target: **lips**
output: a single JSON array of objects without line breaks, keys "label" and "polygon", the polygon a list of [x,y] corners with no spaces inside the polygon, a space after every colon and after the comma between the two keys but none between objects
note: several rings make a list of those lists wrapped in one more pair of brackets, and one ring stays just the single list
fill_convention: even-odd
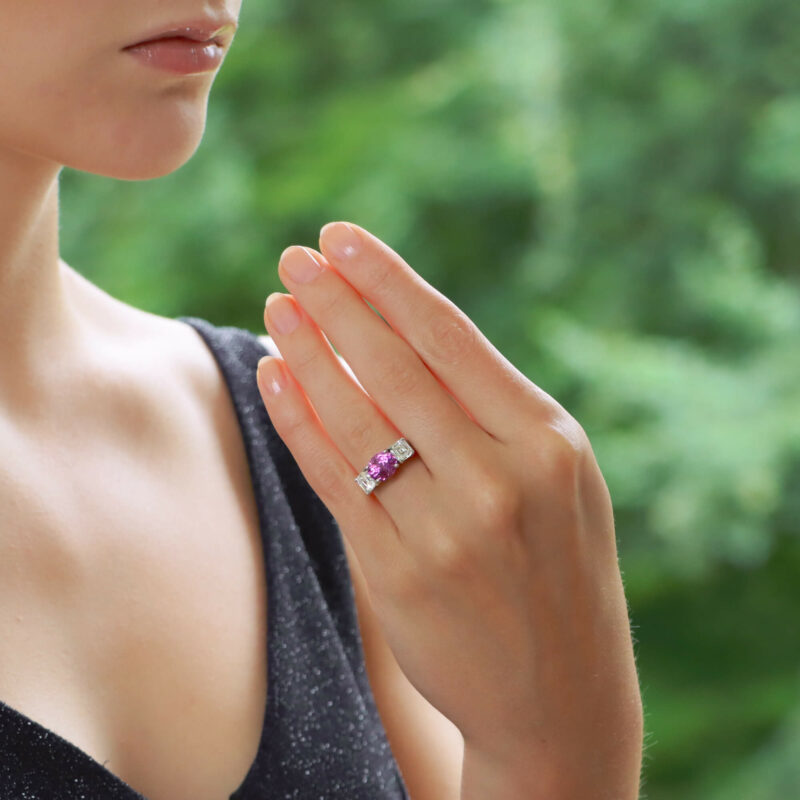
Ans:
[{"label": "lips", "polygon": [[202,20],[186,22],[175,25],[171,25],[167,28],[146,36],[138,41],[123,48],[127,49],[148,43],[165,39],[183,39],[206,44],[215,44],[222,48],[227,47],[231,40],[236,29],[236,24],[233,20],[217,21]]}]

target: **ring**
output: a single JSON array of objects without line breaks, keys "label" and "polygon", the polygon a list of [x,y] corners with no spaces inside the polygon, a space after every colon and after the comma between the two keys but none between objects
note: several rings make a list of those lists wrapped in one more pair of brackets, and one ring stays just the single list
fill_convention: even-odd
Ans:
[{"label": "ring", "polygon": [[394,475],[399,465],[414,455],[415,451],[405,438],[400,438],[390,447],[375,454],[363,469],[356,477],[355,481],[364,491],[368,495],[382,482]]}]

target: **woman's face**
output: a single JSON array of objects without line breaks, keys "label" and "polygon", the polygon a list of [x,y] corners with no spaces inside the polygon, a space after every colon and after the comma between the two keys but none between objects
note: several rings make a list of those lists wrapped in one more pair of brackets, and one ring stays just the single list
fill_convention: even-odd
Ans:
[{"label": "woman's face", "polygon": [[167,175],[185,163],[197,149],[205,127],[208,95],[218,70],[186,75],[174,74],[145,64],[122,49],[176,23],[209,17],[237,20],[243,0],[2,0],[0,10],[3,22],[3,41],[0,51],[0,149],[22,152],[77,169],[120,179],[139,180]]}]

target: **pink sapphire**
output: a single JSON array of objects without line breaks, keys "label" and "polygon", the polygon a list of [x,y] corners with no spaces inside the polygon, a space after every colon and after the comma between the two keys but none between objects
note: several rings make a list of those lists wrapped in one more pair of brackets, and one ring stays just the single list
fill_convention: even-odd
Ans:
[{"label": "pink sapphire", "polygon": [[383,451],[373,456],[367,466],[367,471],[369,475],[373,480],[384,481],[395,473],[399,463],[395,456],[390,452]]}]

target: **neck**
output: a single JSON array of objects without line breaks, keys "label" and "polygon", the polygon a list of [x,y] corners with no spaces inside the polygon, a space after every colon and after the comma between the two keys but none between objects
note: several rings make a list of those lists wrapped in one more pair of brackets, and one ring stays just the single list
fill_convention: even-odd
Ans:
[{"label": "neck", "polygon": [[76,350],[80,332],[80,319],[73,301],[75,274],[59,257],[59,164],[0,147],[0,290],[0,407],[29,406],[47,386],[54,367],[62,357]]}]

